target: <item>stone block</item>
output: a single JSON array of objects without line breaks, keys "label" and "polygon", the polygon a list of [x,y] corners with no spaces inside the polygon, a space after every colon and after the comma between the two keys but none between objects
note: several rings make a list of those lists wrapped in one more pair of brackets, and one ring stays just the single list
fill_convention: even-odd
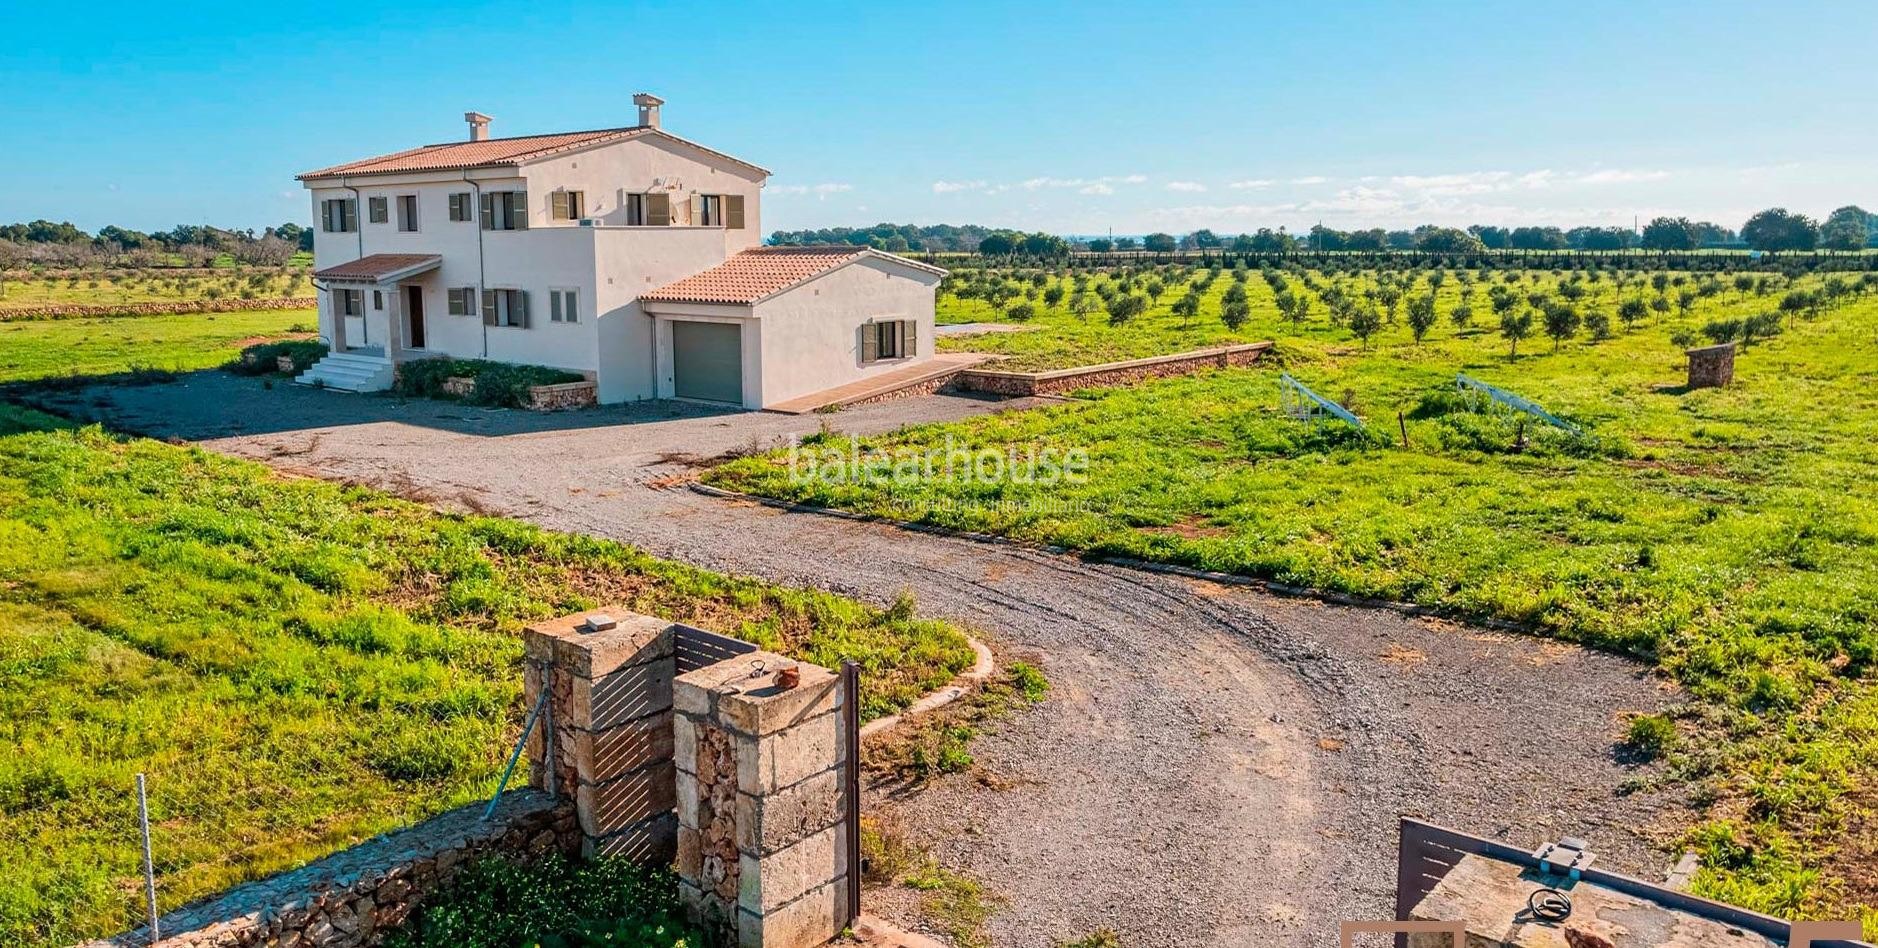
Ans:
[{"label": "stone block", "polygon": [[675,713],[673,721],[673,758],[679,770],[695,774],[697,749],[697,735],[698,721],[693,717],[683,713]]},{"label": "stone block", "polygon": [[716,716],[726,725],[745,734],[762,737],[826,713],[840,706],[841,690],[838,675],[828,669],[804,663],[793,663],[800,676],[800,682],[795,688],[784,690],[777,685],[777,674],[767,672],[762,678],[753,680],[734,693],[719,693]]},{"label": "stone block", "polygon": [[571,724],[601,731],[635,719],[666,711],[671,708],[675,661],[668,656],[643,663],[623,667],[598,678],[574,677],[570,679],[570,692],[567,711]]},{"label": "stone block", "polygon": [[735,811],[737,845],[741,851],[759,856],[771,854],[835,825],[840,819],[845,807],[844,794],[839,771],[830,770],[765,797],[737,793]]},{"label": "stone block", "polygon": [[705,818],[702,811],[700,787],[695,775],[680,769],[675,769],[675,792],[676,810],[680,825],[693,829],[701,829]]},{"label": "stone block", "polygon": [[674,870],[681,879],[695,879],[700,877],[702,856],[702,836],[697,829],[679,825],[676,835],[676,854],[674,862]]},{"label": "stone block", "polygon": [[764,651],[753,651],[680,675],[674,685],[674,706],[679,712],[703,716],[714,715],[716,702],[722,695],[752,688],[760,689],[774,684],[774,673],[782,668],[796,663],[777,654]]},{"label": "stone block", "polygon": [[755,795],[765,795],[788,787],[839,764],[845,759],[846,741],[841,714],[830,711],[759,739],[742,738],[736,743],[739,755],[737,773],[739,791]]},{"label": "stone block", "polygon": [[[610,606],[531,624],[523,632],[525,653],[530,660],[550,662],[557,668],[581,677],[597,679],[626,666],[674,657],[674,641],[671,622],[634,613],[624,607]],[[585,631],[587,620],[599,616],[611,617],[616,623],[613,629],[591,632]]]},{"label": "stone block", "polygon": [[653,816],[675,810],[675,777],[671,763],[667,761],[644,768],[603,784],[579,784],[576,793],[576,809],[582,832],[590,836],[604,836]]},{"label": "stone block", "polygon": [[673,722],[671,713],[667,711],[625,722],[601,731],[577,730],[571,734],[577,778],[582,782],[600,784],[651,764],[673,760]]},{"label": "stone block", "polygon": [[845,879],[820,887],[769,913],[761,915],[738,909],[738,943],[741,948],[813,948],[831,940],[841,932],[847,912]]},{"label": "stone block", "polygon": [[758,915],[771,912],[802,895],[845,874],[847,826],[844,821],[761,859],[748,853],[741,854],[739,906]]}]

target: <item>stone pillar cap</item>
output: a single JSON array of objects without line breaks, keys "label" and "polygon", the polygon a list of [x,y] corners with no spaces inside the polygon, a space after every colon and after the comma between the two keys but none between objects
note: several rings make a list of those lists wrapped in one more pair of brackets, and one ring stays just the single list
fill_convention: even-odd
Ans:
[{"label": "stone pillar cap", "polygon": [[[597,678],[620,668],[674,655],[673,622],[637,613],[621,606],[608,606],[526,625],[523,633],[525,652],[530,659],[549,662],[583,677]],[[611,628],[594,629],[611,621]]]}]

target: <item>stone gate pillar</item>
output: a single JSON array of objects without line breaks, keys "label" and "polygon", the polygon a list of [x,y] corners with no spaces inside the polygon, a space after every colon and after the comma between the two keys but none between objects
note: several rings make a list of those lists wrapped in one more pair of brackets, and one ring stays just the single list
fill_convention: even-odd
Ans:
[{"label": "stone gate pillar", "polygon": [[675,782],[673,764],[672,690],[675,669],[672,623],[621,609],[600,609],[533,624],[524,629],[526,707],[533,708],[544,686],[549,690],[545,721],[539,722],[527,742],[533,784],[573,799],[583,839],[582,855],[621,855],[645,865],[670,865],[676,846]]},{"label": "stone gate pillar", "polygon": [[677,868],[682,898],[695,919],[740,948],[806,948],[836,937],[849,921],[847,800],[843,777],[850,749],[843,724],[843,694],[836,673],[760,650],[682,675],[674,683],[674,735],[679,823]]}]

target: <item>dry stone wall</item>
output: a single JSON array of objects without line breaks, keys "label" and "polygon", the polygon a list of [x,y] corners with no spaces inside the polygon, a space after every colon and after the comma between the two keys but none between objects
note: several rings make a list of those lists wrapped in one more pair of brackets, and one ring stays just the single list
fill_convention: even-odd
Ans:
[{"label": "dry stone wall", "polygon": [[1007,372],[984,369],[966,369],[953,379],[953,388],[1013,397],[1055,394],[1085,388],[1121,385],[1152,378],[1188,374],[1210,368],[1220,368],[1253,364],[1272,346],[1268,341],[1112,363],[1033,373]]},{"label": "dry stone wall", "polygon": [[[449,882],[465,866],[482,856],[500,853],[531,860],[552,852],[577,853],[581,840],[572,808],[536,791],[524,790],[505,795],[490,820],[483,820],[483,802],[453,810],[410,828],[380,837],[295,870],[234,889],[219,897],[175,911],[159,919],[157,948],[243,948],[266,945],[284,948],[353,948],[374,945],[421,906],[428,895]],[[92,942],[86,948],[142,948],[151,944],[144,927],[113,938]]]},{"label": "dry stone wall", "polygon": [[295,297],[268,299],[230,299],[91,304],[55,304],[0,307],[0,321],[74,317],[124,316],[314,309],[318,305],[315,297]]}]

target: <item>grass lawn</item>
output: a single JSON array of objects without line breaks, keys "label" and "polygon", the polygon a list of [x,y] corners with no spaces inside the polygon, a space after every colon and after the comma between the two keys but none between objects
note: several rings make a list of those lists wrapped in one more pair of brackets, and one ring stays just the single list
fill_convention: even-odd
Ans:
[{"label": "grass lawn", "polygon": [[[1878,744],[1878,298],[1867,294],[1812,318],[1789,318],[1784,333],[1741,354],[1733,387],[1684,393],[1676,330],[1773,308],[1780,296],[1725,290],[1647,318],[1607,340],[1570,339],[1556,352],[1537,327],[1512,362],[1480,285],[1473,297],[1473,328],[1456,329],[1447,318],[1460,293],[1451,277],[1438,294],[1440,322],[1417,344],[1399,318],[1361,346],[1318,307],[1301,326],[1280,319],[1271,289],[1254,274],[1247,285],[1253,317],[1233,338],[1276,338],[1277,364],[1094,392],[1071,404],[910,429],[860,443],[877,457],[946,444],[1019,450],[1032,445],[1088,451],[1089,475],[1082,483],[984,483],[940,476],[800,482],[780,455],[737,460],[709,477],[720,486],[1111,554],[1184,564],[1506,619],[1653,660],[1693,698],[1657,750],[1668,754],[1701,817],[1692,839],[1709,857],[1699,885],[1709,894],[1781,914],[1831,913],[1878,902],[1878,823],[1870,818]],[[1030,365],[1171,351],[1225,338],[1217,316],[1223,277],[1187,329],[1163,302],[1121,328],[1041,306],[1034,332],[947,339],[946,346],[1017,354]],[[1511,389],[1584,426],[1586,437],[1570,437],[1534,422],[1522,430],[1512,416],[1470,410],[1451,395],[1456,371]],[[1281,367],[1369,419],[1371,433],[1302,425],[1277,411]],[[1618,300],[1655,290],[1614,286],[1606,275],[1579,305],[1614,314]],[[983,302],[948,300],[947,322],[987,318]],[[1557,292],[1557,276],[1523,276],[1519,290]],[[817,450],[848,451],[838,434]],[[1365,275],[1343,278],[1354,290],[1373,283]]]},{"label": "grass lawn", "polygon": [[246,344],[310,332],[316,323],[314,311],[279,310],[272,311],[0,321],[0,384],[54,379],[65,376],[91,376],[117,374],[141,368],[168,371],[190,371],[220,366],[235,358]]},{"label": "grass lawn", "polygon": [[621,545],[487,517],[449,516],[366,489],[281,477],[263,466],[145,439],[123,439],[0,404],[0,743],[10,750],[0,757],[0,944],[61,945],[127,928],[140,918],[133,773],[149,773],[157,866],[165,910],[490,794],[521,719],[518,627],[526,621],[610,602],[724,631],[813,662],[862,661],[867,716],[896,710],[973,662],[956,628],[913,618],[910,602],[884,611],[825,593],[782,588],[658,560]]}]

